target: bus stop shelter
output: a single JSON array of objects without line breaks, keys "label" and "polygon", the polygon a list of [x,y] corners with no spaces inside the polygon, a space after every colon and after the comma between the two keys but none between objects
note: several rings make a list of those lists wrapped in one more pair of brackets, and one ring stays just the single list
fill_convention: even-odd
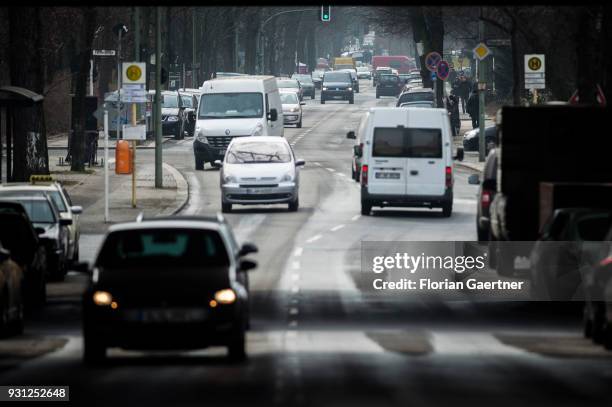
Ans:
[{"label": "bus stop shelter", "polygon": [[[6,146],[6,179],[9,183],[12,179],[12,147],[14,138],[12,121],[13,117],[13,110],[34,107],[42,109],[43,96],[24,88],[12,86],[4,86],[0,88],[0,129],[3,133]],[[0,182],[2,179],[2,146],[0,143]]]}]

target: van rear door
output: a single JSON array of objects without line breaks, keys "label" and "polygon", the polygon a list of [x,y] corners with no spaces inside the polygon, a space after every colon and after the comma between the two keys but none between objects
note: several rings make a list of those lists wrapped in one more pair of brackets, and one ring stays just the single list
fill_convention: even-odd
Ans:
[{"label": "van rear door", "polygon": [[372,155],[368,172],[368,192],[372,194],[397,195],[406,195],[407,158],[404,155],[404,127],[385,128],[378,127],[374,129],[372,141]]},{"label": "van rear door", "polygon": [[404,128],[405,154],[407,161],[406,195],[431,195],[438,196],[445,194],[446,182],[446,172],[445,161],[443,157],[443,144],[442,129],[430,128]]}]

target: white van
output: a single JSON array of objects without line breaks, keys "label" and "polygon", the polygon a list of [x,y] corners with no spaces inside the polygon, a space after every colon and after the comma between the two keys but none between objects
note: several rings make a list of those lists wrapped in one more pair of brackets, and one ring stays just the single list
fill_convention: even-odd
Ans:
[{"label": "white van", "polygon": [[[441,207],[446,218],[452,214],[453,192],[453,163],[451,130],[447,111],[443,109],[399,108],[371,108],[359,129],[359,139],[363,142],[360,153],[361,209],[362,214],[369,215],[373,206],[412,207]],[[458,149],[457,159],[463,160],[463,149]],[[356,139],[356,134],[352,131],[347,134],[347,138]]]},{"label": "white van", "polygon": [[216,160],[223,160],[228,145],[233,137],[254,136],[284,136],[282,106],[276,81],[273,76],[235,76],[215,79],[206,81],[200,89],[202,93],[198,109],[194,143],[193,144],[196,170],[203,170],[206,162],[212,163]]}]

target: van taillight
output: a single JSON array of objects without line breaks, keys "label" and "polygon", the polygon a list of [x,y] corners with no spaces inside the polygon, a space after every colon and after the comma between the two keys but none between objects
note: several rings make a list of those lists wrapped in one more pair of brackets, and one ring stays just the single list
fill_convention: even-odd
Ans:
[{"label": "van taillight", "polygon": [[483,209],[487,209],[490,205],[491,201],[491,195],[490,191],[486,190],[483,190],[481,196],[481,205]]},{"label": "van taillight", "polygon": [[607,266],[611,264],[612,264],[612,256],[610,256],[604,259],[600,262],[600,266],[605,267],[603,266]]},{"label": "van taillight", "polygon": [[445,176],[446,186],[447,188],[451,188],[452,186],[452,167],[448,166],[445,169]]},{"label": "van taillight", "polygon": [[361,185],[365,187],[367,187],[368,181],[368,165],[364,165],[362,166],[361,175]]}]

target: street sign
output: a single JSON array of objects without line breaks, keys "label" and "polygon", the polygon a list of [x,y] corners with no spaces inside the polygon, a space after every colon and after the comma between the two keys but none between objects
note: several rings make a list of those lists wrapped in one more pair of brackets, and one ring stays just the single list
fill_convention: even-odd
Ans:
[{"label": "street sign", "polygon": [[146,125],[123,125],[123,140],[146,140]]},{"label": "street sign", "polygon": [[488,46],[493,47],[502,47],[511,46],[511,40],[509,39],[489,39],[485,41]]},{"label": "street sign", "polygon": [[121,101],[129,103],[142,103],[146,102],[146,90],[144,84],[124,84],[121,90]]},{"label": "street sign", "polygon": [[437,68],[437,65],[442,59],[441,55],[437,52],[433,51],[433,52],[428,53],[425,59],[426,67],[430,72],[435,72]]},{"label": "street sign", "polygon": [[146,84],[146,63],[136,62],[124,62],[122,65],[122,84]]},{"label": "street sign", "polygon": [[490,55],[491,51],[490,50],[485,43],[480,43],[473,49],[473,53],[475,57],[475,58],[481,61]]},{"label": "street sign", "polygon": [[525,54],[524,59],[525,85],[525,89],[546,89],[545,70],[545,54]]},{"label": "street sign", "polygon": [[437,66],[436,72],[437,76],[440,80],[444,81],[448,78],[450,71],[450,67],[448,62],[444,60],[440,60]]},{"label": "street sign", "polygon": [[115,50],[93,50],[93,55],[96,56],[115,56],[116,54]]},{"label": "street sign", "polygon": [[437,76],[436,72],[431,72],[431,80],[434,81],[436,80]]}]

